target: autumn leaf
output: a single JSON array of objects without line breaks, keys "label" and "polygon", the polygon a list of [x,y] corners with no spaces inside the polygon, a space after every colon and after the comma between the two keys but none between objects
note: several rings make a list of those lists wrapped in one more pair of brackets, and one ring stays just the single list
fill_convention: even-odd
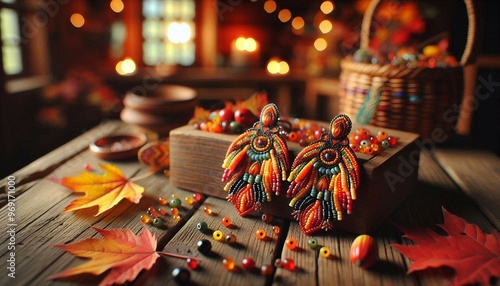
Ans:
[{"label": "autumn leaf", "polygon": [[235,109],[242,108],[246,108],[250,110],[253,114],[258,115],[260,114],[265,105],[269,104],[268,99],[267,92],[263,91],[253,94],[252,96],[245,100],[236,102]]},{"label": "autumn leaf", "polygon": [[65,270],[49,278],[52,279],[58,279],[84,273],[99,275],[110,269],[111,270],[99,285],[121,284],[135,279],[141,270],[149,270],[156,261],[159,255],[156,251],[157,243],[155,236],[145,227],[140,234],[136,236],[130,229],[120,229],[106,230],[93,227],[94,229],[102,235],[103,239],[91,238],[82,240],[74,243],[63,245],[54,245],[78,257],[89,258],[92,260],[73,268]]},{"label": "autumn leaf", "polygon": [[429,268],[436,268],[446,266],[453,268],[455,271],[455,276],[451,281],[451,285],[459,285],[480,283],[489,285],[491,276],[496,277],[500,277],[500,238],[499,233],[496,229],[490,234],[484,233],[477,225],[469,224],[464,220],[450,213],[443,208],[444,223],[439,226],[449,235],[445,236],[440,235],[429,229],[403,229],[405,236],[417,244],[409,246],[397,244],[391,245],[405,256],[413,261],[409,268],[408,273]]},{"label": "autumn leaf", "polygon": [[104,172],[102,175],[86,172],[81,173],[78,177],[66,177],[59,179],[51,179],[64,186],[69,188],[78,193],[84,193],[86,194],[73,201],[65,208],[64,212],[67,212],[94,206],[99,206],[98,212],[96,216],[108,210],[125,198],[134,203],[138,203],[141,199],[144,188],[132,182],[124,176],[123,173],[117,166],[110,164],[99,164]]}]

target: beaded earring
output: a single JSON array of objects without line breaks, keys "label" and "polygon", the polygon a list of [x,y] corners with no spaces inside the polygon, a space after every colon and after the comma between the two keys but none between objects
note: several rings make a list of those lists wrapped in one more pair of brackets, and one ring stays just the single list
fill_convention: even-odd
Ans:
[{"label": "beaded earring", "polygon": [[328,131],[322,134],[320,138],[306,146],[297,156],[293,162],[288,180],[291,182],[287,191],[287,197],[292,198],[289,205],[294,208],[292,215],[299,221],[299,225],[304,233],[308,235],[320,229],[329,230],[333,228],[332,221],[341,220],[344,212],[351,213],[352,207],[352,200],[356,200],[356,192],[360,183],[360,171],[354,151],[350,148],[348,136],[353,124],[347,115],[341,114],[333,118]]},{"label": "beaded earring", "polygon": [[221,180],[226,183],[224,190],[228,192],[227,200],[233,203],[240,216],[245,216],[253,211],[257,211],[261,209],[261,204],[272,200],[271,196],[273,191],[276,195],[279,195],[282,180],[286,180],[287,172],[289,168],[290,161],[286,141],[281,136],[281,128],[278,124],[279,120],[279,110],[275,104],[270,103],[265,106],[261,112],[259,121],[254,124],[252,128],[240,135],[232,142],[227,151],[225,159],[222,166],[225,169]]}]

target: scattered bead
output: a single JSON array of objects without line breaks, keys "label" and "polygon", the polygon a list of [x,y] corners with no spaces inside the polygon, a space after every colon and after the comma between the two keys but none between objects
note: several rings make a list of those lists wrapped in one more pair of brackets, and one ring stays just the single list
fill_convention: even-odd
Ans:
[{"label": "scattered bead", "polygon": [[141,222],[145,224],[147,224],[151,223],[151,219],[149,215],[145,214],[142,214],[140,217]]},{"label": "scattered bead", "polygon": [[263,229],[259,228],[256,232],[256,237],[260,240],[265,240],[267,236],[266,231]]},{"label": "scattered bead", "polygon": [[158,199],[159,204],[162,205],[166,205],[168,201],[167,200],[165,197],[161,197],[161,195]]},{"label": "scattered bead", "polygon": [[387,141],[389,142],[390,146],[395,146],[397,144],[397,140],[396,138],[392,136],[388,136]]},{"label": "scattered bead", "polygon": [[173,216],[173,218],[175,222],[179,222],[181,220],[181,216],[180,215],[177,215]]},{"label": "scattered bead", "polygon": [[201,202],[203,198],[201,194],[197,193],[194,193],[192,196],[195,202],[199,203]]},{"label": "scattered bead", "polygon": [[250,271],[254,269],[255,267],[255,262],[252,258],[248,257],[247,257],[242,260],[242,266],[245,270]]},{"label": "scattered bead", "polygon": [[171,200],[172,199],[178,198],[178,195],[176,194],[172,194],[171,196]]},{"label": "scattered bead", "polygon": [[195,270],[198,266],[198,261],[195,259],[191,258],[187,258],[186,261],[187,264],[189,268]]},{"label": "scattered bead", "polygon": [[203,222],[199,222],[197,225],[197,229],[201,231],[201,232],[205,232],[208,228],[208,227],[207,223],[202,221]]},{"label": "scattered bead", "polygon": [[150,206],[147,211],[148,213],[153,219],[158,217],[161,215],[155,210],[157,209],[153,206]]},{"label": "scattered bead", "polygon": [[320,255],[325,258],[328,258],[329,257],[331,253],[329,248],[324,246],[320,249]]},{"label": "scattered bead", "polygon": [[297,245],[297,241],[292,237],[290,237],[286,239],[285,244],[288,249],[292,250],[296,249]]},{"label": "scattered bead", "polygon": [[294,271],[295,269],[295,263],[293,259],[289,258],[285,258],[283,261],[283,268],[284,268],[290,271]]},{"label": "scattered bead", "polygon": [[90,164],[86,163],[84,165],[84,169],[89,172],[92,172],[93,170],[92,166]]},{"label": "scattered bead", "polygon": [[172,208],[171,207],[170,212],[172,216],[176,216],[179,215],[179,211],[178,208],[174,208],[176,207]]},{"label": "scattered bead", "polygon": [[265,264],[261,266],[260,271],[262,276],[270,276],[272,275],[274,270],[272,266],[267,264]]},{"label": "scattered bead", "polygon": [[179,198],[172,198],[169,203],[170,207],[174,208],[178,208],[180,207],[182,202],[181,201]]},{"label": "scattered bead", "polygon": [[224,217],[222,220],[222,224],[227,227],[230,227],[232,224],[232,220],[228,217]]},{"label": "scattered bead", "polygon": [[274,233],[277,235],[279,235],[281,232],[281,230],[279,226],[273,226],[272,228]]},{"label": "scattered bead", "polygon": [[227,236],[226,234],[225,241],[225,242],[229,244],[233,244],[236,243],[237,240],[236,235],[232,234],[228,234]]},{"label": "scattered bead", "polygon": [[318,245],[317,239],[313,238],[310,238],[308,241],[308,246],[312,249],[316,249],[316,248]]},{"label": "scattered bead", "polygon": [[194,198],[192,196],[189,196],[185,197],[185,200],[188,205],[192,205],[194,202]]},{"label": "scattered bead", "polygon": [[163,220],[160,218],[158,217],[153,219],[153,224],[155,227],[159,227],[163,226]]},{"label": "scattered bead", "polygon": [[226,257],[228,258],[224,258],[222,262],[223,266],[226,270],[230,271],[234,270],[235,266],[234,260],[232,258]]},{"label": "scattered bead", "polygon": [[205,214],[210,215],[214,214],[213,213],[212,208],[209,206],[205,206],[204,209]]},{"label": "scattered bead", "polygon": [[158,211],[161,215],[167,215],[167,209],[164,207],[160,207],[159,206]]},{"label": "scattered bead", "polygon": [[190,271],[184,268],[176,268],[172,271],[172,275],[173,277],[175,282],[176,282],[180,285],[188,285],[190,282]]},{"label": "scattered bead", "polygon": [[276,258],[274,265],[276,268],[280,268],[283,267],[283,262],[282,260],[278,258],[277,260]]},{"label": "scattered bead", "polygon": [[204,239],[197,241],[197,248],[200,253],[206,255],[210,253],[211,251],[212,245],[210,241],[205,239]]},{"label": "scattered bead", "polygon": [[213,232],[213,238],[217,241],[222,241],[224,238],[224,236],[222,232],[223,231],[217,230]]},{"label": "scattered bead", "polygon": [[268,223],[269,223],[273,220],[273,216],[269,214],[265,213],[263,213],[261,218],[263,222]]}]

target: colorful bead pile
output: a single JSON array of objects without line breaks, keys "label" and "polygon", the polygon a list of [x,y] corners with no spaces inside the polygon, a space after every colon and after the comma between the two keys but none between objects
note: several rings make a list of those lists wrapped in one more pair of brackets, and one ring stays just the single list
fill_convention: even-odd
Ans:
[{"label": "colorful bead pile", "polygon": [[[150,224],[156,227],[161,228],[165,227],[165,219],[170,215],[175,222],[181,221],[182,217],[181,217],[179,208],[183,207],[182,206],[182,202],[175,193],[169,201],[166,197],[162,196],[158,197],[157,201],[160,206],[156,207],[154,205],[148,206],[147,213],[140,216],[140,221],[146,225]],[[201,202],[202,198],[200,194],[194,194],[191,196],[187,196],[185,201],[193,203],[197,200],[197,197]],[[167,210],[167,204],[171,208]]]},{"label": "colorful bead pile", "polygon": [[379,131],[376,136],[372,135],[367,128],[361,128],[352,133],[348,136],[349,140],[349,145],[353,151],[363,153],[369,155],[375,155],[380,153],[386,149],[393,146],[397,145],[397,140],[394,136],[390,136],[384,131]]}]

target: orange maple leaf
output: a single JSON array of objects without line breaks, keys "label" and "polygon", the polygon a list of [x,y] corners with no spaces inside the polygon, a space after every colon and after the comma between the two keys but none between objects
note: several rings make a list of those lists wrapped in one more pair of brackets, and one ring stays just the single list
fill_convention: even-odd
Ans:
[{"label": "orange maple leaf", "polygon": [[500,237],[499,233],[496,229],[490,234],[486,234],[476,225],[470,224],[461,218],[451,214],[443,208],[444,223],[439,226],[449,235],[445,236],[440,235],[429,229],[403,229],[406,236],[417,244],[408,246],[398,244],[390,245],[413,261],[409,268],[408,273],[425,269],[446,266],[453,268],[456,274],[454,278],[451,282],[452,285],[459,285],[480,283],[486,285],[490,283],[490,276],[500,277]]},{"label": "orange maple leaf", "polygon": [[67,206],[63,212],[67,212],[94,206],[99,206],[98,212],[96,216],[111,208],[120,202],[124,198],[134,203],[138,203],[141,199],[144,188],[132,182],[124,176],[123,172],[118,167],[111,164],[99,164],[104,172],[102,175],[85,172],[75,177],[66,177],[59,179],[52,179],[64,186],[69,188],[76,192],[86,194],[73,201]]},{"label": "orange maple leaf", "polygon": [[91,238],[82,240],[74,243],[63,245],[54,245],[78,257],[89,258],[92,260],[73,268],[67,269],[49,278],[52,279],[57,279],[84,273],[99,275],[110,269],[111,270],[99,285],[121,284],[135,279],[141,270],[149,270],[156,261],[159,255],[156,251],[157,244],[156,237],[145,226],[140,234],[136,236],[130,229],[118,229],[106,230],[93,227],[94,229],[102,235],[104,239]]}]

